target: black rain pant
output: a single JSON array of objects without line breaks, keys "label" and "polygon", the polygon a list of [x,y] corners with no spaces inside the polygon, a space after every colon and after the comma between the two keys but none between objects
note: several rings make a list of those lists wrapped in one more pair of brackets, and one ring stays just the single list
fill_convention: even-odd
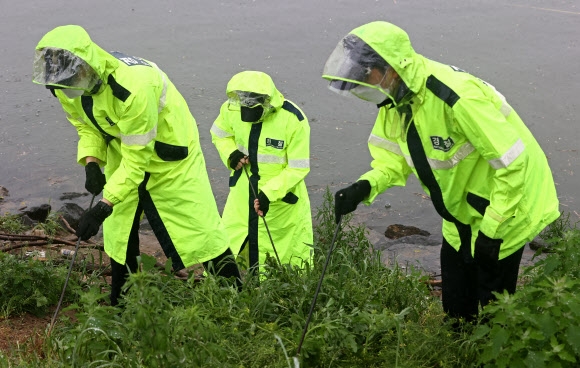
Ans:
[{"label": "black rain pant", "polygon": [[502,292],[506,290],[511,294],[515,293],[520,263],[524,248],[523,246],[513,254],[499,261],[496,266],[484,264],[478,264],[471,258],[464,257],[464,252],[455,250],[444,238],[440,254],[442,276],[442,296],[443,308],[448,317],[463,318],[468,322],[473,321],[477,318],[479,304],[483,307],[495,298],[492,292]]}]

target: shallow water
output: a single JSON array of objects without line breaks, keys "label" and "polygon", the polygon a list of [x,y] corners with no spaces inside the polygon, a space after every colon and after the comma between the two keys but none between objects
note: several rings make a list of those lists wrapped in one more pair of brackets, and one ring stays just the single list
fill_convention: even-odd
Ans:
[{"label": "shallow water", "polygon": [[[101,47],[143,57],[156,62],[169,76],[187,100],[198,123],[204,152],[218,205],[223,208],[227,194],[227,170],[221,163],[211,141],[209,130],[225,97],[225,85],[232,75],[243,70],[259,70],[269,73],[286,97],[301,106],[311,123],[311,174],[306,178],[314,208],[320,204],[326,186],[334,191],[354,181],[369,168],[370,158],[366,144],[377,109],[368,103],[338,96],[329,91],[320,76],[324,63],[340,38],[357,26],[373,20],[389,20],[407,30],[417,52],[436,60],[458,66],[495,85],[523,118],[547,154],[556,181],[563,210],[572,212],[578,209],[579,167],[577,110],[580,92],[578,24],[580,20],[580,8],[572,1],[520,1],[521,5],[508,5],[500,0],[469,2],[459,0],[375,1],[214,1],[198,2],[145,0],[84,2],[27,0],[18,1],[0,0],[0,78],[2,97],[0,101],[0,184],[11,192],[0,205],[0,212],[15,211],[19,208],[49,202],[56,210],[65,200],[59,199],[64,192],[84,192],[84,169],[76,164],[76,132],[65,119],[59,104],[47,90],[31,82],[32,60],[35,45],[44,34],[57,25],[81,24]],[[387,191],[371,206],[356,210],[369,224],[379,226],[400,223],[418,226],[433,232],[438,231],[439,218],[413,177],[408,186]],[[87,206],[91,197],[84,196],[71,201]]]}]

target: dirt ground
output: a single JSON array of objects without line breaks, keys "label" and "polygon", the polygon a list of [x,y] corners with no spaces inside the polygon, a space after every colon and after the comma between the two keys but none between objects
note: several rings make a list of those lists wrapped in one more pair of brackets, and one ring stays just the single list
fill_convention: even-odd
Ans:
[{"label": "dirt ground", "polygon": [[[29,313],[5,319],[0,318],[0,352],[7,354],[16,352],[26,346],[26,353],[28,354],[33,350],[40,353],[46,330],[49,326],[56,307],[55,305],[45,316],[39,317],[33,315]],[[158,241],[150,230],[140,231],[140,248],[142,253],[155,257],[159,263],[164,264],[167,259],[163,253]],[[61,249],[75,250],[73,246],[60,246],[56,249],[47,249],[47,247],[33,247],[22,249],[23,252],[30,251],[45,251],[46,257],[62,258],[67,264],[71,261],[60,254]],[[80,248],[78,255],[75,262],[92,254],[97,260],[99,256],[98,251]],[[77,240],[74,235],[64,234],[56,237],[68,240]],[[108,265],[110,261],[106,254],[102,251],[103,263]],[[83,242],[81,245],[86,246],[91,245]],[[110,283],[110,275],[107,279]]]}]

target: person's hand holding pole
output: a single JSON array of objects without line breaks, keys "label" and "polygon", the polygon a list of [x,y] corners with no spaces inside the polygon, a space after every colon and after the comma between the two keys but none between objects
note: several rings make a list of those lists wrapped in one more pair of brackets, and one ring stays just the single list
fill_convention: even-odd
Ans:
[{"label": "person's hand holding pole", "polygon": [[230,155],[228,161],[229,159],[229,164],[230,168],[237,171],[237,170],[241,169],[244,165],[249,164],[249,158],[242,152],[238,150],[234,150]]}]

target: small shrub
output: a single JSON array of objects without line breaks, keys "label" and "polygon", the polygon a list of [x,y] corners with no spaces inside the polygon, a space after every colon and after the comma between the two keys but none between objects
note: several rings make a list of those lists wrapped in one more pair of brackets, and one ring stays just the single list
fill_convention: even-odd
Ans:
[{"label": "small shrub", "polygon": [[522,367],[526,366],[541,367],[547,366],[576,367],[580,362],[580,231],[571,229],[559,222],[554,230],[562,237],[553,239],[554,252],[527,270],[526,274],[530,278],[525,287],[513,295],[497,294],[499,300],[484,308],[484,318],[489,322],[479,325],[471,340],[481,345],[480,363],[490,367]]},{"label": "small shrub", "polygon": [[22,223],[19,215],[6,214],[6,215],[0,217],[0,232],[16,234],[23,232],[26,228]]},{"label": "small shrub", "polygon": [[[51,262],[43,262],[32,259],[22,260],[12,254],[0,253],[0,312],[4,318],[14,315],[29,312],[37,316],[45,314],[50,306],[56,304],[60,296],[67,272],[66,267],[55,267]],[[75,280],[70,280],[67,294],[69,298],[74,294]]]}]

